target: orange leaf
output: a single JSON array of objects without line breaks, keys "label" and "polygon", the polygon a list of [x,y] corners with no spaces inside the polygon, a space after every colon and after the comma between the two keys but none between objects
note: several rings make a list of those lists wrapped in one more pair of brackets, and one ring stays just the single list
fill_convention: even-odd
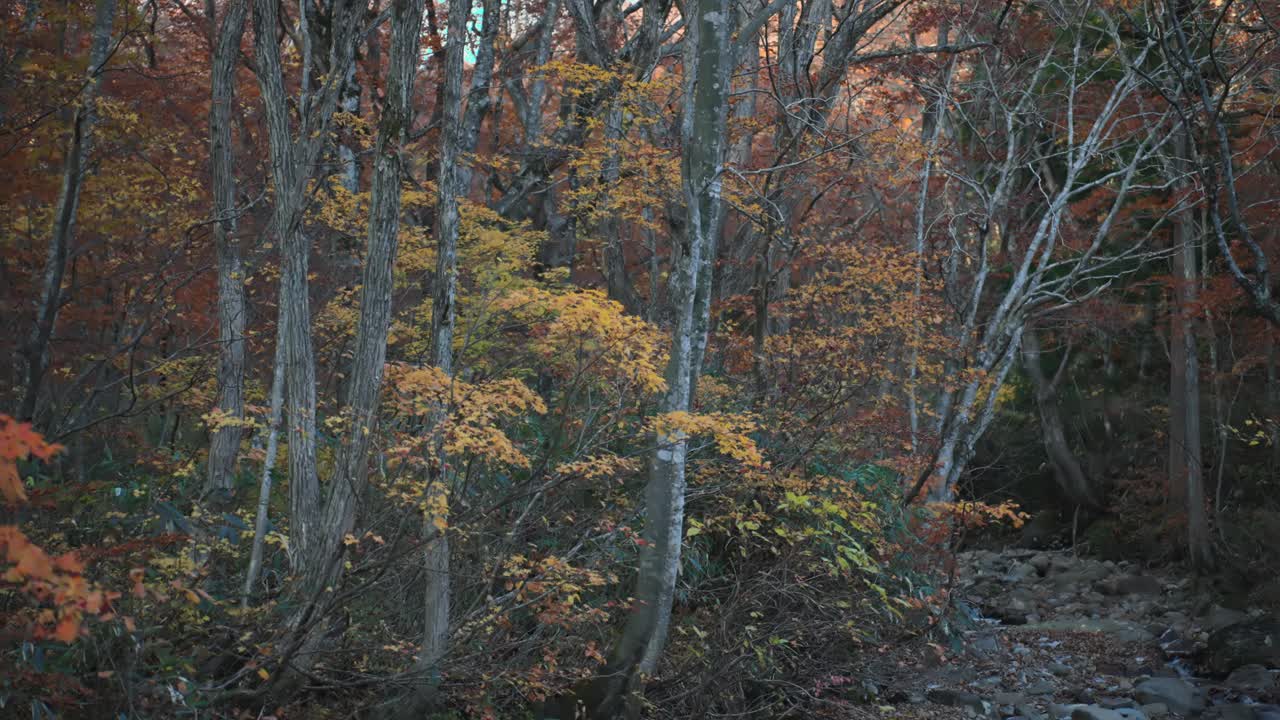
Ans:
[{"label": "orange leaf", "polygon": [[54,636],[58,641],[66,643],[71,643],[79,636],[80,626],[80,621],[78,615],[74,614],[68,614],[61,619],[56,627]]}]

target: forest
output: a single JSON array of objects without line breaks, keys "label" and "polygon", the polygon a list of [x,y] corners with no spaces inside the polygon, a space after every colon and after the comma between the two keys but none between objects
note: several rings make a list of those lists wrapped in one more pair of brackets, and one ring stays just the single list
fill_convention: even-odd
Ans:
[{"label": "forest", "polygon": [[1280,3],[1275,0],[1,0],[0,13],[0,717],[133,719],[954,718],[1116,720],[1280,718],[1280,238]]}]

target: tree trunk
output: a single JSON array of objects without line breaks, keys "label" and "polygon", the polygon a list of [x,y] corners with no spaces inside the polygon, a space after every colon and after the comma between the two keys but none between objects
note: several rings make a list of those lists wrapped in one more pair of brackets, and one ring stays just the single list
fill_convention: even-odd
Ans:
[{"label": "tree trunk", "polygon": [[[362,4],[349,0],[335,0],[329,7],[333,33],[330,50],[331,66],[322,84],[312,96],[303,82],[297,138],[293,135],[291,107],[285,87],[276,29],[280,0],[255,0],[253,14],[257,71],[268,132],[270,162],[275,203],[271,224],[282,254],[279,296],[281,320],[276,341],[284,346],[291,527],[290,554],[292,565],[306,588],[321,588],[334,562],[320,547],[325,537],[321,486],[317,477],[316,412],[316,377],[310,325],[309,266],[311,243],[302,226],[307,184],[327,140],[345,69],[352,59]],[[304,51],[304,77],[309,72],[310,54]]]},{"label": "tree trunk", "polygon": [[213,230],[217,258],[219,343],[217,418],[212,428],[205,488],[206,495],[216,492],[226,496],[233,490],[234,478],[233,474],[243,430],[244,408],[243,381],[245,366],[245,335],[247,304],[244,272],[237,233],[236,187],[232,146],[231,115],[236,73],[248,4],[247,0],[233,0],[228,4],[214,50],[211,84],[210,137],[214,211]]},{"label": "tree trunk", "polygon": [[[609,297],[623,305],[629,313],[640,314],[641,302],[626,267],[626,253],[619,214],[614,211],[606,211],[605,216],[598,228],[599,239],[603,248],[603,272]],[[624,110],[620,101],[615,100],[608,109],[604,129],[604,140],[609,150],[601,175],[602,193],[607,197],[620,189],[622,141],[624,136],[623,121]]]},{"label": "tree trunk", "polygon": [[[452,0],[449,9],[444,75],[443,104],[435,234],[437,241],[437,264],[434,282],[431,351],[430,363],[450,377],[453,373],[453,343],[456,318],[457,282],[457,248],[460,220],[458,198],[466,193],[458,167],[461,153],[463,54],[467,20],[471,9],[470,0]],[[439,666],[447,650],[449,633],[449,609],[451,588],[448,536],[435,530],[447,525],[447,460],[443,451],[443,424],[447,407],[434,408],[430,419],[433,454],[427,487],[441,501],[430,503],[424,531],[429,538],[424,558],[426,581],[423,646],[417,664],[428,680],[422,691],[429,694],[439,676]]]},{"label": "tree trunk", "polygon": [[273,375],[270,400],[270,415],[268,421],[268,433],[260,484],[254,533],[249,564],[242,593],[242,607],[247,608],[250,604],[254,588],[260,574],[269,519],[268,515],[273,477],[273,472],[278,451],[279,428],[283,414],[284,376],[284,360],[281,347],[277,345],[273,367]]},{"label": "tree trunk", "polygon": [[[922,112],[921,139],[926,149],[920,172],[914,220],[915,245],[915,276],[913,286],[913,304],[917,316],[913,318],[912,345],[910,353],[907,389],[907,399],[911,449],[913,453],[917,451],[919,436],[919,345],[921,341],[921,327],[918,315],[923,283],[925,278],[925,260],[927,245],[928,230],[926,225],[929,202],[929,187],[949,100],[955,62],[953,58],[947,65],[943,75],[942,88]],[[939,44],[947,43],[947,26],[940,28],[938,39]]]},{"label": "tree trunk", "polygon": [[[1198,346],[1195,328],[1195,310],[1198,300],[1195,222],[1188,209],[1182,209],[1175,218],[1172,263],[1174,289],[1171,307],[1171,334],[1170,349],[1171,377],[1170,400],[1169,491],[1171,503],[1186,509],[1188,524],[1188,553],[1192,565],[1198,572],[1210,570],[1213,564],[1211,541],[1206,517],[1202,453]],[[1189,138],[1186,130],[1179,130],[1178,163],[1185,166],[1189,151]]]},{"label": "tree trunk", "polygon": [[279,283],[280,321],[277,342],[283,346],[285,373],[291,528],[290,537],[290,559],[297,572],[313,557],[313,538],[319,534],[321,496],[316,471],[316,402],[315,367],[310,328],[310,304],[308,278],[311,245],[301,226],[305,181],[299,174],[310,172],[310,165],[298,159],[275,31],[279,0],[254,0],[253,24],[258,71],[268,130],[272,179],[275,190],[272,229],[281,247],[281,273]]},{"label": "tree trunk", "polygon": [[[1269,335],[1268,341],[1266,398],[1269,411],[1276,414],[1280,405],[1280,348],[1277,339],[1277,332],[1273,330]],[[1272,471],[1280,471],[1280,416],[1272,416],[1270,426],[1270,441],[1272,453]]]},{"label": "tree trunk", "polygon": [[[679,239],[670,289],[674,320],[671,352],[666,374],[668,387],[658,410],[665,413],[689,410],[706,345],[714,252],[724,219],[721,185],[727,140],[726,125],[732,56],[729,44],[731,11],[727,0],[698,0],[694,6],[697,21],[689,24],[685,41],[685,109],[682,127],[684,196],[689,210],[685,236]],[[667,637],[681,555],[686,475],[687,438],[678,433],[659,438],[650,463],[650,475],[645,492],[646,518],[633,607],[622,636],[614,649],[590,709],[593,717],[611,717],[621,710],[624,693],[631,687],[636,670],[650,674],[656,667]]]},{"label": "tree trunk", "polygon": [[27,367],[27,382],[17,416],[22,420],[33,420],[49,360],[49,345],[63,299],[62,286],[70,246],[75,234],[75,227],[86,162],[91,152],[97,116],[97,99],[101,88],[104,68],[109,56],[112,32],[116,11],[116,0],[98,0],[92,32],[88,78],[75,111],[63,161],[61,182],[53,216],[53,222],[43,275],[43,284],[35,323],[23,353]]},{"label": "tree trunk", "polygon": [[[1042,439],[1058,485],[1069,499],[1078,506],[1096,510],[1100,504],[1096,494],[1068,443],[1057,395],[1057,390],[1061,371],[1051,380],[1045,376],[1042,366],[1042,351],[1037,329],[1028,326],[1023,333],[1022,351],[1024,366],[1034,386],[1040,421]],[[1063,366],[1068,361],[1064,357]]]}]

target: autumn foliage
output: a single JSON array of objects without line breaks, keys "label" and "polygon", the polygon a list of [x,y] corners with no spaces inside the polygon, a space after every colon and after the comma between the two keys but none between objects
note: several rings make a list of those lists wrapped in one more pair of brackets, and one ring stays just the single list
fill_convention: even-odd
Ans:
[{"label": "autumn foliage", "polygon": [[269,0],[24,2],[0,6],[0,410],[0,704],[37,717],[319,717],[363,710],[429,717],[618,716],[849,716],[848,682],[867,658],[907,636],[946,643],[951,608],[948,555],[975,538],[1015,541],[1027,522],[1087,552],[1139,552],[1211,573],[1218,555],[1250,579],[1274,576],[1280,431],[1279,237],[1274,91],[1280,18],[1267,3],[856,1]]}]

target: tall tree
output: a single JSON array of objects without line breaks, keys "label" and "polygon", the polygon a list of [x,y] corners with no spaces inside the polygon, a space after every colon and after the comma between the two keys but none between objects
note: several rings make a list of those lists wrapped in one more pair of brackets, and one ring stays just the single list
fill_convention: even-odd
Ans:
[{"label": "tall tree", "polygon": [[[697,0],[691,7],[684,38],[684,110],[681,127],[683,192],[688,214],[685,233],[678,239],[669,295],[674,318],[666,377],[668,387],[659,404],[660,413],[687,412],[691,407],[707,335],[714,252],[725,218],[721,193],[728,140],[726,131],[733,55],[730,41],[734,16],[729,0]],[[656,438],[645,494],[645,525],[631,615],[603,673],[604,687],[593,701],[592,716],[609,717],[620,712],[624,695],[636,673],[654,671],[666,642],[682,550],[688,439],[680,430]]]},{"label": "tall tree", "polygon": [[91,35],[88,74],[77,99],[63,156],[60,186],[54,211],[36,318],[22,353],[26,363],[27,378],[18,413],[19,419],[34,419],[49,360],[49,345],[64,298],[62,288],[69,251],[74,239],[82,189],[87,170],[86,163],[93,149],[94,130],[98,120],[98,100],[103,81],[105,67],[110,57],[112,33],[117,7],[116,0],[97,0]]},{"label": "tall tree", "polygon": [[[464,135],[462,96],[466,25],[471,9],[470,0],[451,0],[448,12],[444,70],[443,104],[435,224],[437,263],[434,277],[431,332],[430,363],[448,377],[452,377],[458,279],[457,259],[460,224],[459,198],[468,191],[463,181],[470,176],[458,171],[462,143],[475,135]],[[431,468],[427,491],[434,501],[429,503],[425,531],[429,536],[425,552],[426,585],[424,640],[418,663],[432,686],[448,644],[450,600],[449,537],[443,530],[447,524],[447,478],[442,426],[447,408],[437,407],[431,419]]]},{"label": "tall tree", "polygon": [[239,61],[241,40],[247,14],[248,0],[231,0],[218,30],[212,58],[209,126],[213,205],[213,229],[218,271],[218,337],[219,359],[217,374],[218,397],[211,435],[205,492],[229,492],[233,486],[233,472],[242,436],[244,412],[245,341],[247,302],[245,287],[246,279],[237,230],[236,186],[231,122],[236,70]]},{"label": "tall tree", "polygon": [[276,23],[280,15],[279,0],[255,0],[253,15],[257,71],[268,132],[274,203],[271,227],[280,244],[282,258],[279,290],[280,316],[277,341],[283,345],[288,447],[291,531],[291,561],[310,587],[330,576],[337,559],[326,557],[321,541],[325,534],[322,491],[316,468],[316,371],[312,345],[309,279],[311,243],[302,226],[308,183],[327,140],[346,67],[353,60],[354,42],[361,34],[358,27],[361,5],[353,0],[337,0],[330,8],[333,33],[330,71],[318,91],[309,93],[305,79],[310,73],[310,53],[303,53],[303,83],[297,102],[299,128],[294,135],[289,96],[285,88]]},{"label": "tall tree", "polygon": [[1022,353],[1024,367],[1032,382],[1039,414],[1042,440],[1056,480],[1066,497],[1077,505],[1091,510],[1101,508],[1098,496],[1071,448],[1066,435],[1066,428],[1058,398],[1058,390],[1070,358],[1070,347],[1065,350],[1057,370],[1051,378],[1046,375],[1042,366],[1042,348],[1039,337],[1039,331],[1033,326],[1027,326],[1022,332]]}]

